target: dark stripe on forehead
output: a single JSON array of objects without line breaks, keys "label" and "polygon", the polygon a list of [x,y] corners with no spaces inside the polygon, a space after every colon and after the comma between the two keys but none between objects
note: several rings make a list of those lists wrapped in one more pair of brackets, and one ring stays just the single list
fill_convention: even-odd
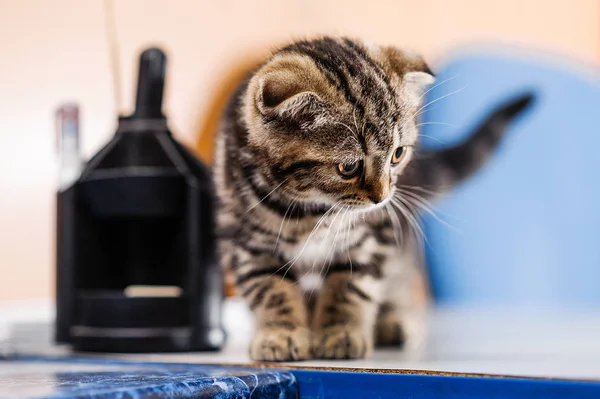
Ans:
[{"label": "dark stripe on forehead", "polygon": [[338,55],[341,46],[330,39],[323,39],[315,41],[302,41],[291,45],[283,49],[282,52],[295,52],[310,57],[328,80],[341,91],[348,102],[355,104],[361,118],[365,113],[365,107],[353,94],[346,75],[342,68],[343,60]]},{"label": "dark stripe on forehead", "polygon": [[[361,99],[368,100],[372,103],[379,105],[374,107],[378,118],[382,118],[391,108],[389,102],[390,101],[389,88],[384,78],[380,80],[375,78],[379,76],[378,71],[380,69],[376,64],[358,45],[346,38],[342,44],[331,39],[327,39],[336,45],[337,52],[341,55],[340,64],[344,65],[349,74],[355,79],[355,84],[359,87]],[[348,43],[353,43],[355,46],[349,46]]]},{"label": "dark stripe on forehead", "polygon": [[380,65],[371,57],[367,54],[364,48],[355,42],[347,38],[343,39],[347,46],[353,50],[370,66],[372,71],[385,83],[385,86],[389,94],[389,99],[393,104],[395,109],[398,109],[398,106],[395,95],[395,91],[392,86],[390,82],[389,77]]},{"label": "dark stripe on forehead", "polygon": [[327,38],[323,41],[333,50],[332,53],[336,55],[339,61],[339,67],[344,66],[350,76],[355,78],[365,74],[359,59],[350,51],[344,46],[340,43],[330,38]]},{"label": "dark stripe on forehead", "polygon": [[364,56],[372,62],[365,62],[365,59],[356,51],[352,48],[338,43],[339,53],[343,56],[340,60],[340,64],[344,65],[346,69],[353,79],[355,84],[360,92],[359,98],[365,103],[370,103],[375,110],[375,113],[378,118],[383,118],[390,110],[390,106],[386,97],[387,86],[373,76],[377,75],[373,65],[373,61],[368,58],[368,54]]}]

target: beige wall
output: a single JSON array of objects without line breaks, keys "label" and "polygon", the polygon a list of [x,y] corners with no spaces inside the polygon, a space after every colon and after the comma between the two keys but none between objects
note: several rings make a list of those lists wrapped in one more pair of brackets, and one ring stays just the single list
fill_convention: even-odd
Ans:
[{"label": "beige wall", "polygon": [[[215,115],[235,74],[252,59],[268,50],[269,46],[295,37],[319,33],[342,33],[396,45],[408,45],[433,58],[458,45],[483,40],[520,44],[564,54],[590,62],[597,62],[600,57],[600,1],[530,0],[399,0],[381,1],[335,0],[242,1],[164,0],[114,0],[121,59],[122,79],[122,111],[129,111],[133,100],[136,57],[142,45],[159,44],[169,52],[166,108],[177,136],[189,145],[195,145],[199,132],[210,132]],[[0,300],[51,296],[53,288],[54,226],[53,217],[55,174],[53,114],[56,105],[67,100],[78,101],[82,107],[84,152],[91,154],[108,138],[114,127],[116,107],[113,99],[102,0],[0,0]]]}]

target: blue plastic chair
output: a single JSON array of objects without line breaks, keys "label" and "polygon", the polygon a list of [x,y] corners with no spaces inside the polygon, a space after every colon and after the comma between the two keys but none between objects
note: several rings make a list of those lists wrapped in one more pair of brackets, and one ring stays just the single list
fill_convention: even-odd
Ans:
[{"label": "blue plastic chair", "polygon": [[443,82],[428,93],[426,102],[431,102],[423,116],[424,146],[437,148],[449,146],[466,137],[473,127],[495,107],[525,90],[533,90],[537,96],[535,103],[512,126],[490,162],[472,178],[457,187],[435,206],[437,213],[451,228],[425,214],[426,252],[434,295],[438,303],[454,304],[582,307],[600,305],[600,76],[576,66],[542,56],[515,54],[506,51],[484,52],[473,51],[451,59],[437,76],[437,83]]}]

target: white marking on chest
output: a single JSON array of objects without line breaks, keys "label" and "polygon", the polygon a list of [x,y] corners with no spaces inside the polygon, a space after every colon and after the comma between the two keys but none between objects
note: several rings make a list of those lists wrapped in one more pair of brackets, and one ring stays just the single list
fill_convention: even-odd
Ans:
[{"label": "white marking on chest", "polygon": [[301,287],[304,292],[311,292],[318,291],[321,286],[323,281],[323,277],[322,273],[308,273],[301,277],[299,281]]},{"label": "white marking on chest", "polygon": [[290,261],[290,265],[293,263],[295,269],[306,273],[310,271],[319,272],[322,268],[327,266],[331,259],[337,254],[343,251],[347,250],[348,245],[353,243],[356,232],[349,224],[349,218],[344,218],[341,216],[327,224],[323,224],[312,232],[308,232],[299,239],[297,244],[288,246],[284,250],[284,254]]}]

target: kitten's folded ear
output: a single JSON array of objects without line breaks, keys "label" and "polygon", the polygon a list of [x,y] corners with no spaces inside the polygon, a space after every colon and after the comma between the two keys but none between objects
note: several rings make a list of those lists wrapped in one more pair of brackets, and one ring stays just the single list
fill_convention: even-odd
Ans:
[{"label": "kitten's folded ear", "polygon": [[308,89],[303,81],[289,71],[284,70],[267,73],[259,78],[258,85],[255,98],[257,107],[261,114],[266,116],[295,117],[308,114],[313,113],[322,109],[324,104],[318,94]]},{"label": "kitten's folded ear", "polygon": [[419,71],[412,71],[404,74],[402,82],[402,92],[406,102],[413,107],[418,107],[423,102],[423,98],[429,87],[435,80],[431,74]]},{"label": "kitten's folded ear", "polygon": [[383,51],[391,69],[401,79],[402,91],[402,95],[410,106],[416,107],[420,105],[428,88],[435,80],[433,73],[423,58],[419,55],[408,51],[404,51],[394,47],[385,47]]}]

